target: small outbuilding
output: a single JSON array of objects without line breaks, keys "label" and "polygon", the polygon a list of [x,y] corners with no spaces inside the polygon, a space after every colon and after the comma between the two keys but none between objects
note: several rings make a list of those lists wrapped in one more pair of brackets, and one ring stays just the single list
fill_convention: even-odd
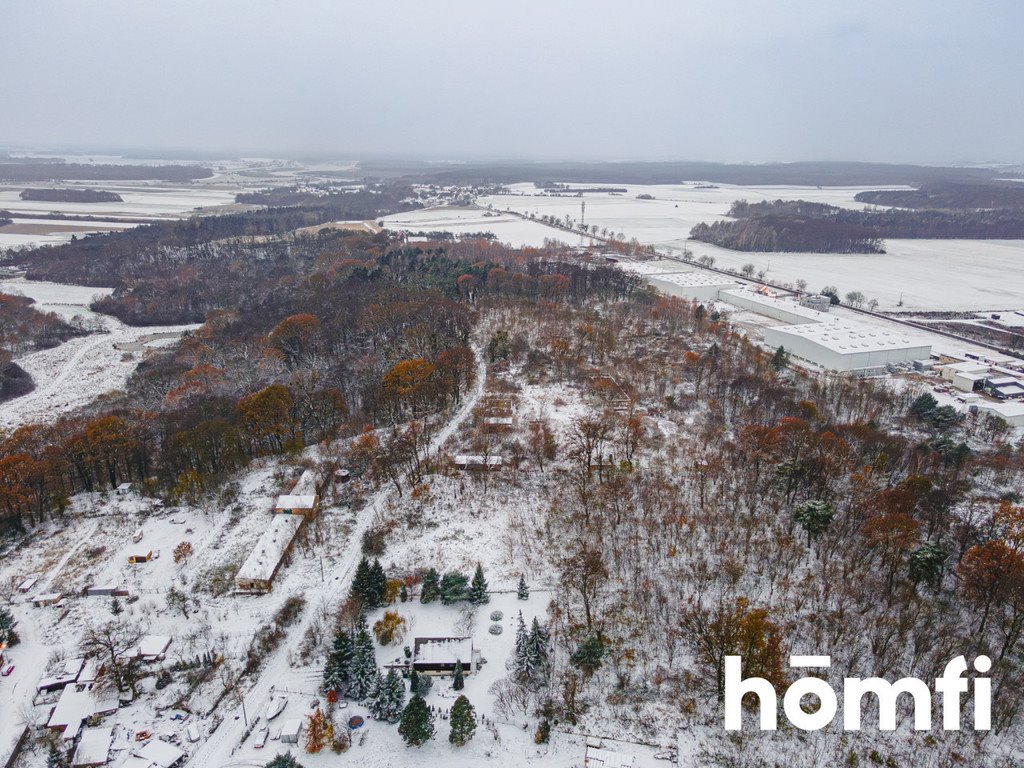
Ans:
[{"label": "small outbuilding", "polygon": [[501,469],[503,462],[502,457],[498,456],[470,455],[456,455],[453,460],[456,467],[460,469],[475,471],[495,471]]},{"label": "small outbuilding", "polygon": [[110,749],[113,739],[113,727],[95,727],[84,729],[73,758],[72,763],[73,768],[99,766],[106,764],[109,758]]},{"label": "small outbuilding", "polygon": [[141,638],[135,657],[144,662],[152,662],[164,659],[167,650],[171,642],[170,636],[146,635]]},{"label": "small outbuilding", "polygon": [[275,505],[274,512],[278,514],[288,514],[301,515],[308,518],[314,517],[317,513],[319,509],[319,497],[314,494],[304,494],[300,495],[283,495],[278,497]]},{"label": "small outbuilding", "polygon": [[187,756],[186,752],[173,744],[154,738],[149,741],[146,745],[134,752],[135,756],[147,761],[155,768],[174,768],[184,762]]},{"label": "small outbuilding", "polygon": [[302,720],[297,718],[287,720],[283,723],[280,738],[281,743],[293,744],[297,744],[303,727]]}]

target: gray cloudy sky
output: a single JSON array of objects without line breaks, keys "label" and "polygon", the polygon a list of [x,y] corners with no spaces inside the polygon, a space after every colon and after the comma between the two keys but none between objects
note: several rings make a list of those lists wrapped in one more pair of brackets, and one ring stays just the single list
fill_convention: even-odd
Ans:
[{"label": "gray cloudy sky", "polygon": [[201,148],[240,151],[330,152],[347,156],[376,153],[448,158],[517,156],[548,158],[757,160],[857,159],[941,162],[973,160],[1024,161],[1024,3],[938,0],[729,2],[628,0],[431,2],[308,0],[98,1],[0,0],[0,144]]}]

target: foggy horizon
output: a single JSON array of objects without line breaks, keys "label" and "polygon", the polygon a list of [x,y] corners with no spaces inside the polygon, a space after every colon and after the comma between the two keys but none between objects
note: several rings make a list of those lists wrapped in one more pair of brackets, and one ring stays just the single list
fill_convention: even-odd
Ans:
[{"label": "foggy horizon", "polygon": [[740,163],[850,161],[940,164],[1021,163],[1024,159],[1024,101],[1019,96],[1020,57],[1009,31],[1022,28],[1024,8],[1013,2],[995,2],[969,6],[916,0],[899,5],[798,3],[768,7],[739,3],[644,3],[623,11],[608,3],[524,3],[500,10],[468,1],[426,6],[402,2],[374,7],[323,2],[142,5],[124,2],[33,3],[15,0],[4,15],[13,34],[0,52],[3,71],[0,146],[42,150],[143,151],[328,158],[445,161],[694,161]]}]

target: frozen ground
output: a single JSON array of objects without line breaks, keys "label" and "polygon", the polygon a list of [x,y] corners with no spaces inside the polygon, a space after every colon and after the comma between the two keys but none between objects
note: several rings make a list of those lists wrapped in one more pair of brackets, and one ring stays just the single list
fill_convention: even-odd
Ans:
[{"label": "frozen ground", "polygon": [[705,254],[715,257],[715,266],[737,269],[752,262],[758,271],[764,269],[769,280],[778,283],[794,283],[799,279],[807,280],[810,289],[818,290],[827,285],[835,285],[841,296],[856,289],[870,299],[878,299],[880,310],[1014,310],[1024,308],[1024,240],[915,240],[886,240],[887,254],[743,253],[694,242],[687,244],[697,257]]},{"label": "frozen ground", "polygon": [[439,207],[391,215],[381,219],[386,229],[412,233],[442,231],[462,235],[490,231],[500,241],[512,247],[540,247],[548,240],[556,240],[574,245],[580,244],[580,237],[537,222],[527,221],[515,216],[494,214],[475,208]]},{"label": "frozen ground", "polygon": [[[717,266],[736,268],[751,262],[775,282],[791,283],[804,278],[812,290],[834,284],[842,294],[855,290],[879,301],[879,309],[930,310],[1008,310],[1024,307],[1024,241],[948,240],[886,240],[886,255],[851,255],[808,253],[753,253],[732,251],[689,240],[689,231],[696,223],[722,220],[733,200],[802,199],[850,208],[863,208],[853,198],[863,187],[826,188],[785,186],[749,187],[722,184],[710,189],[693,184],[628,186],[626,194],[586,193],[586,223],[663,250],[678,254],[688,247],[696,256],[713,255]],[[512,194],[480,197],[477,203],[499,210],[510,209],[525,214],[580,217],[580,198],[540,196],[532,184],[511,185]],[[638,194],[651,194],[655,200],[636,200]]]},{"label": "frozen ground", "polygon": [[[70,340],[54,348],[30,353],[17,358],[17,363],[32,376],[36,388],[26,395],[0,404],[0,428],[14,428],[28,422],[51,421],[64,413],[87,404],[101,394],[122,388],[146,353],[120,351],[115,345],[146,345],[143,338],[155,334],[182,333],[200,326],[196,325],[147,327],[130,327],[111,317],[97,314],[87,308],[93,296],[111,292],[107,289],[28,281],[18,278],[0,282],[0,292],[24,294],[36,299],[39,310],[53,311],[69,319],[79,317],[102,331]],[[148,346],[167,342],[163,339]]]},{"label": "frozen ground", "polygon": [[[80,182],[72,184],[61,184],[60,187],[100,189],[118,193],[124,200],[119,203],[100,202],[92,203],[20,200],[20,193],[27,187],[46,187],[54,185],[38,183],[34,184],[0,185],[0,210],[12,211],[15,223],[7,228],[0,228],[0,248],[61,243],[69,240],[73,232],[65,231],[72,223],[83,229],[77,229],[77,234],[95,230],[90,227],[105,229],[131,227],[130,223],[114,223],[106,221],[84,222],[44,219],[25,219],[17,214],[45,214],[56,213],[72,216],[127,219],[141,223],[179,218],[190,215],[197,210],[232,204],[235,196],[242,188],[234,185],[186,184],[179,185],[157,182]],[[39,228],[39,233],[22,234],[4,231],[19,225],[30,224]],[[53,228],[51,233],[42,230],[49,226]]]}]

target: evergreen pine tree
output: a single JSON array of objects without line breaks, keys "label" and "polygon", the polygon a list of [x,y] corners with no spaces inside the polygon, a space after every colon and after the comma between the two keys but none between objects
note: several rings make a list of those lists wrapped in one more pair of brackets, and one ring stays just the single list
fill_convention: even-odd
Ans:
[{"label": "evergreen pine tree", "polygon": [[436,600],[440,595],[440,576],[438,572],[435,568],[430,568],[424,576],[422,583],[420,598],[421,603],[427,604]]},{"label": "evergreen pine tree", "polygon": [[434,716],[421,696],[414,695],[406,706],[402,714],[398,730],[408,746],[420,746],[430,739],[434,733]]},{"label": "evergreen pine tree", "polygon": [[302,768],[301,764],[289,753],[284,754],[279,754],[268,763],[264,768]]},{"label": "evergreen pine tree", "polygon": [[358,701],[364,701],[371,696],[378,676],[378,672],[374,645],[364,615],[360,615],[354,642],[353,655],[351,665],[351,676],[347,694],[349,698]]},{"label": "evergreen pine tree", "polygon": [[477,564],[469,591],[468,596],[469,601],[477,606],[489,602],[489,596],[487,592],[488,585],[484,575],[483,569],[480,563]]},{"label": "evergreen pine tree", "polygon": [[341,629],[336,636],[326,662],[324,671],[323,686],[324,690],[333,690],[342,695],[346,694],[351,677],[351,668],[354,651],[352,638],[347,630]]},{"label": "evergreen pine tree", "polygon": [[529,597],[529,590],[524,577],[521,573],[517,589],[517,598],[520,600],[527,600]]},{"label": "evergreen pine tree", "polygon": [[441,579],[440,592],[440,597],[442,604],[449,605],[468,599],[468,594],[469,580],[464,574],[454,571],[445,574]]},{"label": "evergreen pine tree", "polygon": [[588,679],[602,664],[605,651],[603,640],[595,634],[589,636],[578,646],[576,651],[570,657],[570,662],[582,670]]},{"label": "evergreen pine tree", "polygon": [[375,559],[370,571],[370,581],[369,585],[370,593],[368,597],[371,601],[371,607],[379,607],[385,604],[385,600],[387,588],[387,577],[379,559]]},{"label": "evergreen pine tree", "polygon": [[529,637],[521,610],[518,616],[515,644],[512,662],[512,669],[515,679],[520,682],[526,682],[531,676],[532,670],[530,666],[529,647]]},{"label": "evergreen pine tree", "polygon": [[65,755],[61,753],[57,747],[53,744],[50,744],[47,760],[47,768],[66,768],[68,762]]},{"label": "evergreen pine tree", "polygon": [[473,736],[476,728],[475,710],[465,695],[460,695],[456,700],[451,710],[450,721],[450,729],[449,741],[456,746],[461,746],[468,742]]},{"label": "evergreen pine tree", "polygon": [[372,603],[373,592],[371,566],[367,558],[362,557],[358,565],[353,580],[351,588],[352,597],[359,601],[364,608],[369,608],[374,607]]},{"label": "evergreen pine tree", "polygon": [[545,627],[534,617],[528,638],[526,650],[527,662],[531,677],[536,681],[547,676],[550,642],[550,636]]},{"label": "evergreen pine tree", "polygon": [[123,608],[116,594],[111,600],[110,609],[113,616],[119,616],[123,612]]},{"label": "evergreen pine tree", "polygon": [[453,690],[459,691],[463,689],[465,684],[464,681],[464,671],[460,660],[457,660],[454,672],[453,683]]},{"label": "evergreen pine tree", "polygon": [[396,723],[401,719],[405,702],[405,692],[404,683],[400,675],[393,668],[385,676],[381,677],[373,699],[369,706],[372,715],[376,719],[392,723]]},{"label": "evergreen pine tree", "polygon": [[14,628],[15,624],[15,620],[13,615],[8,609],[0,608],[0,645],[14,646],[18,641],[17,633]]}]

